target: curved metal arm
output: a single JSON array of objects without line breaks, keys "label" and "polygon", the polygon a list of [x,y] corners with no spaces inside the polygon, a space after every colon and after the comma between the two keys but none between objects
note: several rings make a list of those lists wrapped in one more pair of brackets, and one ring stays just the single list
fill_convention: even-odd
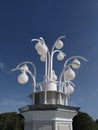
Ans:
[{"label": "curved metal arm", "polygon": [[[71,66],[73,64],[68,64],[70,65],[67,65],[64,67],[63,68],[60,75],[59,80],[59,90],[60,90],[62,79],[64,72],[64,70]],[[67,80],[66,82],[68,82]],[[64,80],[64,82],[65,82],[65,81]]]},{"label": "curved metal arm", "polygon": [[89,61],[87,59],[81,56],[71,56],[73,57],[69,57],[64,64],[64,68],[70,60],[77,58],[84,60],[85,62]]},{"label": "curved metal arm", "polygon": [[55,45],[56,41],[57,41],[63,38],[66,38],[66,36],[59,36],[61,37],[57,38],[58,39],[54,42],[51,52],[52,53],[55,47]]},{"label": "curved metal arm", "polygon": [[69,83],[74,87],[76,87],[76,85],[71,81],[64,81],[64,84]]},{"label": "curved metal arm", "polygon": [[32,71],[27,71],[28,75],[29,73],[32,78],[34,83],[34,85],[33,83],[34,89],[33,89],[35,93],[36,81],[35,76],[30,72]]},{"label": "curved metal arm", "polygon": [[66,55],[63,51],[59,50],[54,50],[51,54],[51,59],[50,72],[50,79],[52,77],[52,73],[53,65],[53,57],[54,53],[58,52],[63,54],[65,57]]},{"label": "curved metal arm", "polygon": [[[20,70],[24,70],[24,68],[20,67],[25,64],[23,63],[27,64],[25,63],[30,63],[30,65],[32,63],[32,64],[33,66],[34,64],[33,63],[31,62],[24,62],[23,62],[19,64],[16,68],[11,70],[12,71]],[[36,79],[35,74],[33,75],[30,70],[25,71],[28,73],[29,73],[33,80],[34,84],[35,87],[36,84]],[[34,66],[34,67],[35,67],[36,66]]]},{"label": "curved metal arm", "polygon": [[54,43],[51,51],[49,65],[50,63],[49,67],[50,65],[49,69],[50,68],[49,70],[50,72],[49,76],[50,75],[49,77],[51,78],[52,77],[52,73],[53,63],[53,56],[55,52],[61,52],[65,55],[63,56],[66,56],[64,52],[59,50],[54,50],[56,41],[60,40],[61,39],[66,37],[64,36],[60,36]]},{"label": "curved metal arm", "polygon": [[44,38],[43,37],[39,37],[39,39],[32,39],[31,42],[35,41],[39,42],[43,44],[45,44]]},{"label": "curved metal arm", "polygon": [[54,54],[54,53],[59,52],[63,54],[65,57],[66,55],[63,51],[59,50],[54,50],[51,55],[52,59]]},{"label": "curved metal arm", "polygon": [[[20,70],[20,68],[22,65],[29,64],[33,66],[34,70],[34,76],[36,79],[36,69],[35,65],[31,62],[27,61],[25,61],[23,62],[16,66],[17,67],[13,69],[10,71]],[[22,69],[22,68],[21,67],[21,69]]]},{"label": "curved metal arm", "polygon": [[24,68],[22,66],[26,64],[29,64],[33,66],[34,70],[34,76],[29,69],[26,70],[26,74],[27,72],[31,77],[34,83],[33,86],[33,102],[32,102],[34,106],[35,100],[35,95],[36,81],[36,69],[35,65],[31,62],[27,61],[24,62],[23,62],[18,65],[17,66],[16,68],[11,70],[12,71],[21,70],[22,71],[23,70],[24,72]]},{"label": "curved metal arm", "polygon": [[69,58],[68,58],[64,64],[64,65],[59,78],[59,90],[61,85],[61,84],[64,71],[66,69],[72,65],[72,63],[70,64],[68,64],[69,61],[73,59],[78,58],[84,60],[85,62],[89,61],[87,59],[81,56],[73,56]]},{"label": "curved metal arm", "polygon": [[40,42],[40,40],[38,39],[32,39],[31,42],[35,41]]}]

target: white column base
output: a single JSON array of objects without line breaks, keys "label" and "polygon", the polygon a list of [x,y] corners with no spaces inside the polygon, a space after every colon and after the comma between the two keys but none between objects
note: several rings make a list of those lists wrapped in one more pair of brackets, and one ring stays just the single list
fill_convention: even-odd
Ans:
[{"label": "white column base", "polygon": [[72,130],[72,121],[73,117],[77,114],[79,108],[63,106],[64,105],[42,105],[38,106],[34,106],[29,108],[29,106],[27,107],[28,106],[21,108],[20,107],[21,114],[24,116],[25,120],[25,129],[23,130]]}]

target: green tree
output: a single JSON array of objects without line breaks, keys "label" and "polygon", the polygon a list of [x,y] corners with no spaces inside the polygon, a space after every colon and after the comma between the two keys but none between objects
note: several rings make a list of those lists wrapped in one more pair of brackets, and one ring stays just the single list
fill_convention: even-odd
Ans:
[{"label": "green tree", "polygon": [[98,128],[95,122],[87,113],[79,112],[73,119],[73,130],[98,130]]},{"label": "green tree", "polygon": [[95,122],[96,124],[98,127],[98,120],[97,118]]},{"label": "green tree", "polygon": [[17,112],[14,112],[10,113],[6,113],[0,114],[0,130],[23,130],[24,129],[23,125],[24,127],[24,119],[22,115],[15,113]]}]

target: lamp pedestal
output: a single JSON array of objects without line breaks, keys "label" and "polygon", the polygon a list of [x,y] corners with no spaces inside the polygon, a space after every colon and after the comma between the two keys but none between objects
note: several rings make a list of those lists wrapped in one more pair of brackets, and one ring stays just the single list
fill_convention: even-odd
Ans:
[{"label": "lamp pedestal", "polygon": [[53,104],[49,105],[44,104],[42,105],[28,105],[19,109],[19,110],[24,117],[25,119],[25,126],[24,130],[72,130],[72,122],[73,118],[78,112],[79,108],[75,107],[61,105],[57,105]]}]

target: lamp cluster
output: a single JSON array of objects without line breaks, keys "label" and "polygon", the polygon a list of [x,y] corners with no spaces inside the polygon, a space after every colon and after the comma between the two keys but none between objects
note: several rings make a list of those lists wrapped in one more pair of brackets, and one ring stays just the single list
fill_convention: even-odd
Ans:
[{"label": "lamp cluster", "polygon": [[[37,39],[33,39],[31,40],[32,42],[36,41],[35,48],[37,52],[40,56],[40,60],[45,63],[45,70],[44,79],[41,83],[37,83],[36,80],[36,69],[35,65],[31,62],[26,61],[21,63],[14,69],[11,71],[20,70],[21,72],[21,73],[18,77],[18,82],[22,84],[23,84],[27,83],[29,79],[27,73],[32,76],[33,82],[33,97],[35,92],[36,94],[36,91],[44,91],[45,93],[45,103],[47,103],[47,91],[57,91],[65,94],[66,96],[66,97],[74,92],[74,88],[75,86],[72,81],[75,77],[75,75],[76,75],[74,70],[79,68],[81,65],[79,59],[81,59],[85,61],[87,61],[87,59],[83,57],[79,56],[73,56],[67,59],[64,64],[60,75],[59,78],[56,74],[55,70],[53,68],[53,58],[55,53],[57,53],[57,60],[61,61],[65,59],[66,54],[62,51],[60,50],[62,49],[64,45],[62,41],[62,38],[65,38],[65,36],[61,36],[55,41],[51,50],[50,52],[49,49],[46,44],[43,38],[41,37]],[[28,65],[31,65],[33,68],[34,69],[34,73],[32,73],[29,69]],[[35,88],[39,87],[39,90]],[[34,96],[33,99],[34,101]],[[66,104],[67,106],[67,103]]]}]

